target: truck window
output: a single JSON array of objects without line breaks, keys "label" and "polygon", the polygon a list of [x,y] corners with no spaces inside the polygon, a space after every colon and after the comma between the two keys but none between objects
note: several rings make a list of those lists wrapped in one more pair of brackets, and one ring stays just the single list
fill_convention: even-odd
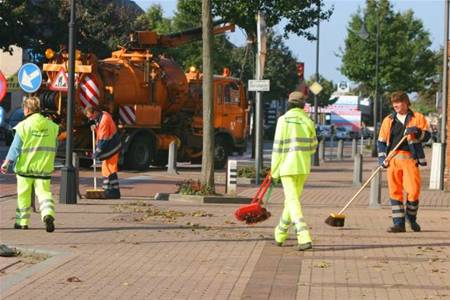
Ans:
[{"label": "truck window", "polygon": [[201,99],[202,97],[202,88],[201,84],[195,83],[191,83],[189,87],[190,88],[190,92],[194,99]]},{"label": "truck window", "polygon": [[239,104],[240,102],[240,96],[239,87],[236,83],[232,82],[228,83],[224,86],[224,102],[227,104]]},{"label": "truck window", "polygon": [[222,84],[218,83],[217,86],[217,102],[218,104],[222,104],[222,97],[223,89]]}]

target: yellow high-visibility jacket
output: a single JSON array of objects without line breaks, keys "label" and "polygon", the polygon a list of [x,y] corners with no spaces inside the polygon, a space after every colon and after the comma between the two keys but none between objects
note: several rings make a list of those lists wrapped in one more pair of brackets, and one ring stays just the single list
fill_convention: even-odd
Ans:
[{"label": "yellow high-visibility jacket", "polygon": [[303,110],[299,108],[293,108],[280,117],[277,122],[272,154],[271,168],[272,178],[278,178],[282,176],[305,174],[309,174],[311,169],[311,156],[316,151],[317,143],[316,130],[313,122]]}]

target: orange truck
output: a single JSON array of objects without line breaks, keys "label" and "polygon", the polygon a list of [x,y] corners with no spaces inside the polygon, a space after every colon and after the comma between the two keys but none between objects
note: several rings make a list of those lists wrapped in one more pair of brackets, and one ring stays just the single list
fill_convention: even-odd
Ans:
[{"label": "orange truck", "polygon": [[[162,166],[167,165],[169,144],[175,142],[177,146],[177,161],[201,162],[203,123],[202,116],[202,74],[192,66],[186,74],[176,62],[162,54],[157,54],[157,49],[174,47],[201,38],[201,29],[194,29],[180,33],[162,35],[150,31],[136,32],[130,36],[130,42],[119,50],[112,53],[110,58],[99,60],[93,55],[77,52],[75,72],[76,81],[74,129],[74,150],[85,157],[91,148],[89,127],[83,113],[83,109],[88,106],[98,106],[112,114],[121,132],[123,145],[120,163],[129,169],[144,170],[151,165]],[[223,74],[214,76],[214,115],[215,143],[214,158],[216,167],[221,169],[225,166],[228,156],[235,152],[241,153],[245,151],[247,142],[248,105],[244,85],[239,79],[230,76],[229,72],[226,68]],[[45,55],[50,61],[42,66],[47,75],[47,80],[40,90],[41,100],[46,110],[61,120],[61,127],[65,127],[64,121],[67,92],[67,74],[68,56],[66,52],[55,53],[49,48]],[[214,26],[214,33],[222,33],[234,28],[233,25]]]}]

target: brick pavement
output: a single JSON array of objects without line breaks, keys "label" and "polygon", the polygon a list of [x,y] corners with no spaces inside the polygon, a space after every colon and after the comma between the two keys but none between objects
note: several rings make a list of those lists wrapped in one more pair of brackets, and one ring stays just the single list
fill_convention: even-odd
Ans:
[{"label": "brick pavement", "polygon": [[[272,231],[282,208],[282,192],[280,188],[275,189],[269,208],[274,216],[265,222],[252,226],[237,223],[232,215],[237,205],[208,204],[204,205],[167,201],[137,201],[132,194],[125,200],[82,200],[76,205],[57,205],[57,229],[52,235],[45,232],[37,214],[32,214],[31,229],[26,231],[11,230],[15,206],[15,197],[0,198],[0,242],[23,248],[52,251],[53,258],[43,267],[33,272],[0,273],[1,299],[102,299],[334,299],[450,299],[450,194],[424,190],[422,197],[423,208],[419,212],[419,220],[424,230],[420,233],[389,234],[384,231],[390,223],[385,187],[382,209],[367,209],[367,191],[348,209],[345,228],[334,228],[324,225],[324,219],[343,205],[357,189],[351,185],[351,160],[343,162],[328,161],[315,170],[308,181],[303,199],[304,212],[314,240],[314,251],[303,253],[293,251],[294,240],[293,235],[282,248],[272,244]],[[180,176],[171,176],[157,171],[135,174],[122,174],[121,178],[131,178],[122,185],[139,196],[174,190],[176,183],[185,178],[198,176],[198,170],[182,170]],[[255,187],[246,185],[238,190],[242,195],[253,195]],[[365,164],[365,179],[375,164]]]}]

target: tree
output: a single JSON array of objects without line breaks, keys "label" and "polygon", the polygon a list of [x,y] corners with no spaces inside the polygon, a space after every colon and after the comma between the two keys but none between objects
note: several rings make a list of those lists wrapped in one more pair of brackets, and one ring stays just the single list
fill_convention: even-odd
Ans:
[{"label": "tree", "polygon": [[[376,45],[377,18],[379,18],[380,29],[379,76],[379,89],[381,93],[402,90],[407,92],[420,91],[429,86],[435,71],[435,56],[429,48],[431,44],[429,33],[424,29],[421,21],[415,18],[412,11],[407,11],[401,14],[394,12],[389,0],[367,0],[363,17],[360,16],[360,11],[351,17],[348,28],[348,33],[345,43],[345,49],[341,51],[342,61],[341,72],[351,80],[362,83],[372,91],[375,89]],[[363,39],[358,34],[364,22],[368,35],[367,39]]]},{"label": "tree", "polygon": [[443,48],[439,49],[441,50],[435,52],[435,73],[429,86],[418,92],[417,100],[412,103],[414,109],[425,114],[432,112],[436,112],[436,94],[442,90],[441,82],[442,82],[441,76],[442,74],[442,64],[441,62],[443,54]]},{"label": "tree", "polygon": [[212,32],[211,0],[202,0],[202,25],[203,55],[203,128],[202,179],[204,185],[214,188],[214,131],[213,118],[214,114],[213,97],[213,83],[212,62],[211,55],[213,51]]},{"label": "tree", "polygon": [[215,16],[219,16],[223,19],[236,24],[245,30],[248,37],[254,40],[256,32],[256,15],[259,10],[265,17],[267,27],[272,27],[280,23],[283,18],[286,22],[284,28],[284,35],[286,38],[290,32],[314,40],[314,36],[307,30],[316,23],[318,18],[323,19],[327,19],[330,17],[332,10],[318,10],[319,4],[322,8],[324,1],[318,0],[303,1],[281,0],[257,0],[251,1],[243,0],[239,1],[233,0],[213,0],[213,11]]},{"label": "tree", "polygon": [[[317,96],[318,107],[325,107],[329,105],[335,103],[331,99],[331,95],[333,94],[336,89],[336,87],[333,82],[326,79],[322,76],[320,74],[318,83],[323,87],[323,89]],[[311,91],[308,95],[308,97],[307,102],[311,104],[312,105],[314,105],[314,95]],[[306,81],[306,83],[309,87],[315,80],[315,75],[314,75],[310,77],[310,79]]]},{"label": "tree", "polygon": [[[271,32],[268,36],[267,51],[267,60],[264,74],[264,78],[270,80],[270,91],[263,94],[264,99],[270,100],[277,99],[286,99],[289,92],[293,91],[298,83],[297,66],[297,62],[291,51],[289,49],[284,43],[282,37]],[[252,74],[251,77],[245,79],[250,79],[254,76]]]},{"label": "tree", "polygon": [[139,30],[144,31],[148,30],[155,31],[159,34],[164,34],[172,32],[173,30],[172,20],[163,16],[163,10],[160,4],[152,4],[143,15],[138,16],[134,24],[134,30],[139,31]]},{"label": "tree", "polygon": [[[3,0],[0,6],[0,49],[11,51],[11,46],[16,45],[22,48],[30,50],[34,53],[44,53],[46,48],[58,49],[67,45],[68,38],[69,0],[34,0],[30,1],[22,0]],[[128,38],[128,33],[132,31],[132,25],[135,19],[142,11],[131,1],[82,0],[77,2],[76,10],[77,22],[77,49],[95,54],[100,57],[107,56],[121,44],[126,42]]]},{"label": "tree", "polygon": [[[202,2],[199,0],[178,0],[177,5],[177,9],[173,18],[173,31],[183,31],[188,29],[201,27],[202,25],[200,21],[202,16]],[[220,74],[225,67],[233,67],[229,64],[234,61],[232,52],[235,47],[226,37],[225,35],[213,36],[213,41],[214,51],[212,54],[213,73]],[[167,52],[186,70],[191,66],[194,66],[202,68],[202,41],[187,44]]]}]

